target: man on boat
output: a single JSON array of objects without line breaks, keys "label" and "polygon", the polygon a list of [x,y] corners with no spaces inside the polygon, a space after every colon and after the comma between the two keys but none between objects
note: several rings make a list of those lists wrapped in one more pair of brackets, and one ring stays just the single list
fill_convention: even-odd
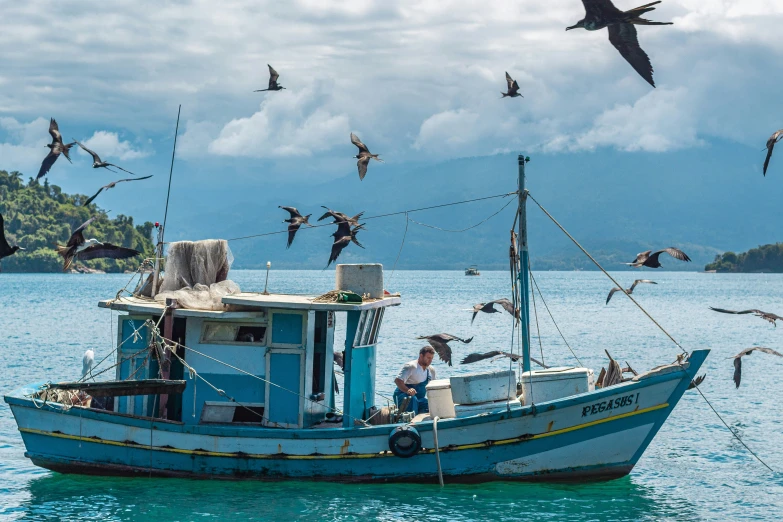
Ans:
[{"label": "man on boat", "polygon": [[397,388],[394,393],[395,404],[400,407],[407,397],[411,398],[405,411],[411,411],[416,414],[429,412],[428,403],[426,396],[426,386],[429,381],[436,378],[435,370],[431,366],[436,351],[430,346],[425,346],[420,350],[418,359],[413,360],[404,364],[395,381]]}]

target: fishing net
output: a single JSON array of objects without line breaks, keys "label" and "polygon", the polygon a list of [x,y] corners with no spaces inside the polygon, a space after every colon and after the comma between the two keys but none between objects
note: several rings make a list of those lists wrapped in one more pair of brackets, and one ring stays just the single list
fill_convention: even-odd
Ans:
[{"label": "fishing net", "polygon": [[172,243],[168,248],[163,279],[159,292],[155,297],[155,301],[164,302],[168,298],[177,299],[179,306],[183,308],[207,310],[225,310],[222,299],[225,295],[241,293],[240,287],[235,283],[227,279],[233,257],[226,240],[204,240],[196,242],[184,241]]}]

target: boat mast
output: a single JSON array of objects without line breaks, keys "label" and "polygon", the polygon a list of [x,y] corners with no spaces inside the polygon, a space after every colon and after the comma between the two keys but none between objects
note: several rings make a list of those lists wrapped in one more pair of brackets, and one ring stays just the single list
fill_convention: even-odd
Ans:
[{"label": "boat mast", "polygon": [[522,350],[523,372],[531,371],[530,362],[529,304],[529,275],[528,271],[529,263],[526,214],[525,173],[525,163],[530,160],[523,155],[518,155],[518,196],[519,200],[518,215],[519,230],[518,239],[519,244],[518,248],[520,259],[519,281],[520,297],[520,319],[522,331]]}]

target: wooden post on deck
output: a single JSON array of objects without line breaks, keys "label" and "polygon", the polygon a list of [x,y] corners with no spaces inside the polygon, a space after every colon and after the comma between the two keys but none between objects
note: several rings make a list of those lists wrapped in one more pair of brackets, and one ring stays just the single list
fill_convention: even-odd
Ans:
[{"label": "wooden post on deck", "polygon": [[[176,299],[166,299],[166,309],[164,317],[164,333],[163,337],[167,341],[173,342],[173,332],[174,320],[173,311],[177,308],[178,304]],[[167,344],[164,345],[163,360],[159,361],[160,367],[161,378],[167,381],[170,377],[171,352]],[[159,417],[165,419],[167,418],[167,410],[168,394],[160,394]]]}]

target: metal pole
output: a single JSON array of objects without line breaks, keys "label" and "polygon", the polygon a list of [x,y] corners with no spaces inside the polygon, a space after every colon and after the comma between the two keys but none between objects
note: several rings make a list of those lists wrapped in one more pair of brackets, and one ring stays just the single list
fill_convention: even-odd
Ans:
[{"label": "metal pole", "polygon": [[519,277],[520,297],[520,317],[522,332],[522,344],[523,372],[531,371],[530,356],[530,336],[529,313],[529,275],[528,271],[529,261],[526,215],[525,172],[525,163],[530,160],[523,155],[518,155],[518,183],[519,213],[518,217],[519,229],[518,239],[519,243],[520,267]]}]

